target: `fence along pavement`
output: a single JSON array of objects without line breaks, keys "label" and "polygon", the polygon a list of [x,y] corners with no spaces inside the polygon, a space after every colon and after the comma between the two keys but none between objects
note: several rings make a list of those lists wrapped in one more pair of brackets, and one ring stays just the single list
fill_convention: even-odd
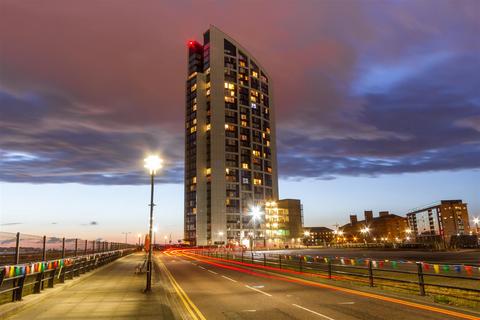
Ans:
[{"label": "fence along pavement", "polygon": [[[0,265],[4,265],[0,269],[0,303],[20,300],[24,294],[24,288],[31,288],[32,293],[40,293],[47,282],[47,287],[53,287],[55,282],[64,282],[66,278],[72,278],[116,259],[135,250],[135,246],[121,243],[100,241],[96,240],[92,241],[41,236],[0,232]],[[11,300],[4,297],[11,292]]]}]

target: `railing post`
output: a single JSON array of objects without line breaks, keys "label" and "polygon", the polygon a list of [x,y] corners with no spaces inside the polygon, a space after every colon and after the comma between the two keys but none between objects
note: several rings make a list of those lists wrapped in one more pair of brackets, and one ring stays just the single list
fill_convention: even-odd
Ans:
[{"label": "railing post", "polygon": [[299,258],[300,258],[299,261],[299,271],[302,272],[303,272],[303,256],[300,255]]},{"label": "railing post", "polygon": [[18,281],[16,285],[19,287],[15,290],[14,300],[19,301],[22,299],[24,285],[26,277],[26,275],[27,277],[26,272]]},{"label": "railing post", "polygon": [[421,262],[416,262],[417,266],[418,276],[418,281],[420,293],[421,296],[425,296],[425,287],[423,271],[423,267]]},{"label": "railing post", "polygon": [[251,263],[254,264],[254,255],[252,250],[251,253]]},{"label": "railing post", "polygon": [[63,237],[62,242],[62,256],[61,256],[63,260],[65,257],[65,237]]},{"label": "railing post", "polygon": [[84,255],[87,255],[88,245],[88,240],[85,240],[84,249]]},{"label": "railing post", "polygon": [[370,258],[368,261],[369,283],[369,286],[372,287],[374,286],[374,281],[373,272],[372,261]]},{"label": "railing post", "polygon": [[46,261],[46,236],[43,236],[43,241],[42,256],[42,261]]},{"label": "railing post", "polygon": [[332,279],[332,259],[330,258],[328,258],[328,275],[329,279]]},{"label": "railing post", "polygon": [[16,236],[16,240],[15,253],[14,264],[19,264],[20,260],[20,232],[17,232]]},{"label": "railing post", "polygon": [[279,254],[279,268],[282,269],[282,265],[281,254]]},{"label": "railing post", "polygon": [[39,294],[42,288],[42,284],[44,273],[43,268],[42,271],[38,273],[36,277],[36,281],[34,287],[33,292]]},{"label": "railing post", "polygon": [[95,253],[95,245],[96,245],[95,241],[96,240],[92,241],[92,253]]},{"label": "railing post", "polygon": [[78,247],[78,238],[76,238],[75,241],[75,245],[74,256],[77,257]]},{"label": "railing post", "polygon": [[264,260],[263,258],[264,262],[264,266],[266,266],[266,255],[267,254],[263,253],[263,256]]}]

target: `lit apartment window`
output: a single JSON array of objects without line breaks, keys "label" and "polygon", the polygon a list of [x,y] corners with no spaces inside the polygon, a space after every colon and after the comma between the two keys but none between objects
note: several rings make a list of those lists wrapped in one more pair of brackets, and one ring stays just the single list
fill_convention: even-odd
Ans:
[{"label": "lit apartment window", "polygon": [[211,124],[207,124],[206,127],[206,131],[212,130],[211,129]]},{"label": "lit apartment window", "polygon": [[260,153],[261,155],[260,151],[256,150],[252,150],[252,154],[257,157],[260,157]]},{"label": "lit apartment window", "polygon": [[206,171],[206,175],[210,175],[211,173],[211,168],[207,168]]},{"label": "lit apartment window", "polygon": [[196,184],[197,181],[196,176],[192,178],[192,183],[195,184]]},{"label": "lit apartment window", "polygon": [[209,88],[206,92],[206,95],[209,96],[211,92]]},{"label": "lit apartment window", "polygon": [[196,126],[192,126],[190,129],[190,133],[192,133],[196,132]]},{"label": "lit apartment window", "polygon": [[258,108],[257,107],[256,103],[251,103],[251,107],[254,109]]},{"label": "lit apartment window", "polygon": [[195,125],[197,124],[197,120],[195,117],[192,121],[192,124]]},{"label": "lit apartment window", "polygon": [[258,72],[252,70],[252,76],[256,78],[258,78]]},{"label": "lit apartment window", "polygon": [[195,91],[197,87],[197,85],[195,84],[191,86],[191,92]]},{"label": "lit apartment window", "polygon": [[254,185],[261,185],[262,184],[262,180],[260,179],[254,179]]},{"label": "lit apartment window", "polygon": [[232,83],[225,82],[224,84],[226,89],[233,90],[235,89],[235,85]]},{"label": "lit apartment window", "polygon": [[235,131],[235,126],[227,124],[225,124],[225,130],[230,131]]},{"label": "lit apartment window", "polygon": [[244,169],[248,169],[249,167],[248,163],[242,163],[242,168]]},{"label": "lit apartment window", "polygon": [[241,126],[247,127],[248,125],[247,121],[241,121]]},{"label": "lit apartment window", "polygon": [[225,96],[225,102],[231,103],[235,103],[235,98],[231,96]]},{"label": "lit apartment window", "polygon": [[197,110],[197,106],[195,103],[192,107],[192,110],[195,111]]}]

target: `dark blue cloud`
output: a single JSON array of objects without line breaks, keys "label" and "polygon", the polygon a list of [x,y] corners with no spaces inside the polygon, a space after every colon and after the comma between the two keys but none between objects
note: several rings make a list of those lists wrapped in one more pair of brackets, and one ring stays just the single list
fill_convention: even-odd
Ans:
[{"label": "dark blue cloud", "polygon": [[[475,169],[480,167],[480,48],[478,44],[480,1],[404,1],[379,4],[354,1],[331,2],[306,2],[294,5],[289,1],[262,2],[253,13],[248,7],[231,3],[221,3],[221,11],[232,15],[215,14],[219,4],[203,4],[193,9],[183,3],[164,5],[159,2],[149,7],[136,8],[136,16],[127,14],[131,4],[119,0],[114,8],[104,4],[92,11],[87,3],[38,7],[16,2],[4,4],[4,19],[0,19],[0,41],[9,45],[2,47],[0,98],[0,179],[4,181],[41,183],[138,184],[146,182],[141,160],[147,151],[160,150],[167,162],[162,181],[181,182],[183,178],[183,125],[185,66],[185,41],[194,33],[200,34],[212,21],[248,47],[268,69],[273,78],[277,123],[279,174],[285,178],[310,178],[331,179],[341,175],[358,176],[449,170]],[[86,35],[85,16],[97,32]],[[243,14],[251,17],[249,25],[231,23],[243,19]],[[60,35],[58,21],[64,21]]]}]

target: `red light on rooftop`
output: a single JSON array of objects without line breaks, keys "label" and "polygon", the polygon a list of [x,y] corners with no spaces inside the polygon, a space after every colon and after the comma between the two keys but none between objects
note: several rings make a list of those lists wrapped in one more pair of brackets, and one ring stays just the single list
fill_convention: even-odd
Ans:
[{"label": "red light on rooftop", "polygon": [[195,42],[193,40],[189,40],[191,41],[188,41],[188,45],[189,47],[193,47]]}]

